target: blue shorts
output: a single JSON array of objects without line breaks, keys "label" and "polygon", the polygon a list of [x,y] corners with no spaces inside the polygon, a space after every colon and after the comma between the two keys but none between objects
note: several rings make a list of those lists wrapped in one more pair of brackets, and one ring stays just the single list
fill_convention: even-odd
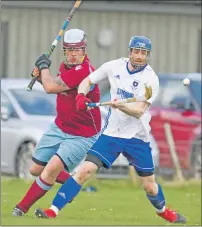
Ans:
[{"label": "blue shorts", "polygon": [[97,135],[89,138],[82,137],[80,136],[76,136],[65,133],[59,128],[57,126],[55,123],[52,123],[48,131],[44,134],[43,135],[41,139],[37,145],[33,154],[32,160],[36,163],[45,166],[50,159],[55,155],[59,156],[62,161],[63,162],[66,169],[70,172],[85,158],[87,153],[90,148],[96,141],[98,137]]},{"label": "blue shorts", "polygon": [[153,173],[154,171],[154,167],[151,149],[149,141],[148,143],[147,143],[139,139],[133,138],[130,139],[113,137],[102,134],[92,147],[90,149],[88,153],[92,154],[99,158],[104,164],[105,169],[106,168],[110,168],[113,163],[121,153],[126,157],[130,165],[132,165],[135,167],[136,171],[140,172]]}]

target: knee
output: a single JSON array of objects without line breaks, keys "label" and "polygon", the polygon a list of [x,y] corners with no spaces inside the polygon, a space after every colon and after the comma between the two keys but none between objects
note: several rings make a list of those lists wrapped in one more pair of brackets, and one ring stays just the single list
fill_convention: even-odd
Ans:
[{"label": "knee", "polygon": [[158,185],[154,182],[145,182],[143,185],[143,187],[145,191],[148,195],[155,196],[158,192]]},{"label": "knee", "polygon": [[40,175],[42,172],[44,168],[44,166],[36,165],[38,164],[34,164],[30,166],[32,167],[29,168],[29,171],[32,176],[36,176],[36,177]]},{"label": "knee", "polygon": [[74,178],[78,183],[82,185],[83,184],[95,173],[98,168],[95,164],[91,163],[87,163],[83,162],[85,163],[81,166],[80,167],[79,169],[74,176]]},{"label": "knee", "polygon": [[34,168],[31,166],[29,170],[30,174],[33,176],[39,176],[41,173],[42,172],[38,169]]}]

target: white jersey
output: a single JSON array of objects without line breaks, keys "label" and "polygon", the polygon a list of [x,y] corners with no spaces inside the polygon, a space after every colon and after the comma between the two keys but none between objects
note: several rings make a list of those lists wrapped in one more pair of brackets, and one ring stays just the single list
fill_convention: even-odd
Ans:
[{"label": "white jersey", "polygon": [[[92,83],[97,84],[103,79],[108,78],[110,84],[110,88],[111,100],[118,99],[123,99],[132,97],[141,96],[145,93],[145,83],[152,88],[152,97],[146,102],[152,103],[156,97],[159,89],[159,80],[152,68],[148,64],[143,70],[138,70],[134,72],[130,72],[128,68],[128,58],[122,58],[107,62],[98,69],[92,73],[91,73],[89,77]],[[151,116],[148,108],[142,116],[138,119],[132,116],[126,114],[118,109],[114,108],[110,108],[110,115],[108,119],[108,123],[106,128],[103,133],[103,134],[114,137],[125,138],[135,138],[143,140],[145,142],[149,142],[149,135],[151,129],[149,123],[151,119]]]}]

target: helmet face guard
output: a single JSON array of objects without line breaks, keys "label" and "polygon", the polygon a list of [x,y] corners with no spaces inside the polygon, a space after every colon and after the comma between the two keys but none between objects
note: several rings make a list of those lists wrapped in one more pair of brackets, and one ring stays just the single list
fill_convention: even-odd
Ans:
[{"label": "helmet face guard", "polygon": [[65,32],[63,44],[64,62],[67,67],[72,67],[77,65],[82,64],[86,54],[86,50],[87,44],[86,37],[85,33],[81,30],[77,29],[72,29],[66,32]]},{"label": "helmet face guard", "polygon": [[152,48],[150,39],[147,38],[143,36],[135,36],[133,37],[132,37],[129,43],[129,56],[130,62],[133,67],[138,70],[142,68],[147,64],[151,54],[151,50]]}]

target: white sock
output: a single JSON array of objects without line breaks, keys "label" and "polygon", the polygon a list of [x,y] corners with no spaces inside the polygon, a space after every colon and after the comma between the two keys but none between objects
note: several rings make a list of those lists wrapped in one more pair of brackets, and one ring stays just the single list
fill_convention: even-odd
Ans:
[{"label": "white sock", "polygon": [[157,209],[156,212],[159,213],[163,213],[164,212],[166,207],[165,206],[161,209]]},{"label": "white sock", "polygon": [[52,205],[51,205],[50,209],[52,209],[56,214],[57,216],[59,212],[59,210],[56,206]]}]

